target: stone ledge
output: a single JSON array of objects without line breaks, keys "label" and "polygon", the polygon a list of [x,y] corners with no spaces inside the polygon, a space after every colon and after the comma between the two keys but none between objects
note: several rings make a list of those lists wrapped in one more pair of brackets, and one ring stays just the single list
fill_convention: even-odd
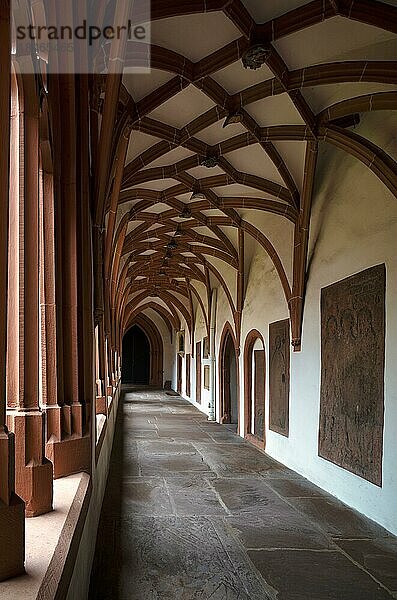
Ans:
[{"label": "stone ledge", "polygon": [[30,519],[25,519],[26,529],[25,533],[26,541],[25,552],[26,550],[25,574],[0,583],[0,596],[2,600],[14,600],[19,597],[28,600],[47,600],[65,597],[60,594],[68,587],[83,525],[91,494],[91,479],[85,472],[54,480],[54,510],[49,513]]}]

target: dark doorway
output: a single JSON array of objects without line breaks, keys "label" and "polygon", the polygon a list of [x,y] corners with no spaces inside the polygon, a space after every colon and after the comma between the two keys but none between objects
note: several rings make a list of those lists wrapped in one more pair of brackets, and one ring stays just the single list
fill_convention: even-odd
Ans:
[{"label": "dark doorway", "polygon": [[147,337],[140,327],[135,325],[127,332],[123,339],[123,355],[122,382],[132,384],[145,385],[149,385],[150,361],[150,345]]},{"label": "dark doorway", "polygon": [[249,441],[262,449],[265,449],[265,398],[266,376],[266,360],[263,337],[257,330],[253,329],[249,333],[246,338],[244,352],[244,435]]},{"label": "dark doorway", "polygon": [[177,358],[177,391],[180,395],[182,391],[182,358],[178,353]]},{"label": "dark doorway", "polygon": [[230,423],[237,424],[239,416],[238,413],[238,391],[237,362],[234,344],[231,335],[228,333],[225,340],[222,361],[222,376],[223,398],[223,413],[220,420],[224,423]]},{"label": "dark doorway", "polygon": [[265,350],[255,350],[254,353],[254,429],[253,433],[260,441],[264,442],[264,436],[265,426],[264,422],[265,400]]}]

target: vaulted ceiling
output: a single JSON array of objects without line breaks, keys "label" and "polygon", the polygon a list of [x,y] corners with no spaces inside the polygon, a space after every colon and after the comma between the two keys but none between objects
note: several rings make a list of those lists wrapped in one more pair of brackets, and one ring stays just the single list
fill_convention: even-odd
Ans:
[{"label": "vaulted ceiling", "polygon": [[[113,127],[112,177],[107,192],[107,273],[111,282],[113,308],[122,312],[126,327],[138,313],[155,311],[169,324],[178,327],[182,316],[193,331],[195,314],[201,309],[208,329],[210,289],[220,286],[226,294],[238,338],[244,295],[244,281],[253,253],[258,244],[268,253],[279,276],[291,314],[293,343],[299,348],[307,246],[307,233],[319,144],[331,144],[367,164],[393,193],[397,194],[395,163],[383,150],[353,131],[363,112],[397,109],[397,23],[395,1],[378,2],[366,0],[243,0],[188,0],[181,2],[154,0],[152,7],[151,73],[136,74],[131,67],[137,47],[127,46],[125,71],[121,82],[106,82],[102,96],[102,127]],[[116,92],[120,101],[112,122],[110,99]]]}]

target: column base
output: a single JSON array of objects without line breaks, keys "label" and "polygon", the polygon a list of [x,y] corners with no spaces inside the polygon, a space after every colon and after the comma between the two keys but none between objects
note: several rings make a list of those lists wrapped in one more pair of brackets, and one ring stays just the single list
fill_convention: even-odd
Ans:
[{"label": "column base", "polygon": [[81,403],[76,402],[71,405],[72,426],[72,430],[73,434],[79,437],[83,437],[83,407]]},{"label": "column base", "polygon": [[34,517],[52,511],[53,487],[52,464],[45,458],[43,441],[44,433],[44,415],[39,409],[30,412],[24,411],[9,412],[7,418],[10,430],[15,433],[15,492],[25,503],[25,513],[27,517]]},{"label": "column base", "polygon": [[15,489],[15,437],[13,433],[9,432],[7,428],[4,426],[0,428],[0,501],[7,503]]},{"label": "column base", "polygon": [[107,416],[107,405],[106,398],[103,396],[97,396],[96,399],[96,414],[102,414],[106,416]]},{"label": "column base", "polygon": [[102,381],[101,379],[97,379],[96,382],[97,396],[101,396],[102,394]]},{"label": "column base", "polygon": [[25,526],[24,503],[19,497],[13,494],[9,506],[0,501],[0,581],[21,575],[25,572],[24,566],[25,554]]},{"label": "column base", "polygon": [[91,439],[89,435],[81,437],[70,437],[60,441],[50,439],[46,445],[46,456],[53,464],[53,477],[56,479],[84,471],[90,473],[91,469]]},{"label": "column base", "polygon": [[43,459],[43,464],[35,465],[27,465],[23,471],[23,476],[20,478],[19,485],[17,480],[16,490],[19,495],[25,500],[25,514],[28,518],[38,516],[49,512],[53,510],[53,468],[50,461]]},{"label": "column base", "polygon": [[45,415],[47,436],[51,437],[52,434],[55,438],[60,439],[62,434],[62,407],[58,405],[47,405],[42,408],[43,415]]}]

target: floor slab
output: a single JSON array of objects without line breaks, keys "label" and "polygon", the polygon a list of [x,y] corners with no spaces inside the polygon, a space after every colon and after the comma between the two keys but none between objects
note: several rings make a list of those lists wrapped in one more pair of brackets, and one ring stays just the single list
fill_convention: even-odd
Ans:
[{"label": "floor slab", "polygon": [[397,588],[397,541],[385,531],[239,437],[228,427],[207,421],[204,415],[178,396],[168,396],[163,391],[138,389],[126,391],[120,404],[107,484],[100,521],[90,589],[90,600],[384,600],[392,598]]},{"label": "floor slab", "polygon": [[289,501],[304,515],[319,526],[324,532],[335,537],[350,538],[365,538],[386,537],[390,535],[386,530],[353,510],[347,507],[341,502],[331,496],[323,495],[326,497],[298,498],[290,498]]},{"label": "floor slab", "polygon": [[299,550],[283,550],[270,551],[262,550],[249,552],[249,556],[262,575],[278,592],[278,599],[309,600],[390,600],[390,594],[358,567],[347,558],[338,552]]}]

